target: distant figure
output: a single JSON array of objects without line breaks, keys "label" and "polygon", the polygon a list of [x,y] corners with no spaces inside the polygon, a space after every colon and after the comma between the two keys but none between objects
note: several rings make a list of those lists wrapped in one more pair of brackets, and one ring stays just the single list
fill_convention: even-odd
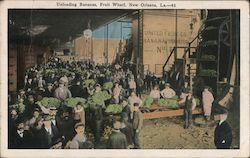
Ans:
[{"label": "distant figure", "polygon": [[132,92],[136,92],[136,87],[137,89],[136,84],[136,83],[134,79],[135,78],[131,78],[128,83],[129,87],[129,91],[131,95]]},{"label": "distant figure", "polygon": [[185,119],[185,123],[184,127],[185,129],[193,127],[192,126],[192,110],[194,110],[196,106],[196,102],[192,94],[192,92],[193,91],[189,90],[188,95],[186,98],[185,102],[184,111]]},{"label": "distant figure", "polygon": [[76,84],[74,84],[70,87],[70,91],[72,95],[72,97],[84,97],[84,93],[85,95],[83,87],[81,86],[81,82],[82,81],[78,80],[77,79]]},{"label": "distant figure", "polygon": [[119,119],[115,119],[117,120],[114,120],[113,125],[114,130],[113,130],[111,135],[110,136],[108,141],[107,148],[112,149],[126,149],[127,147],[127,140],[125,134],[121,133],[120,129],[121,127],[121,121]]},{"label": "distant figure", "polygon": [[80,122],[85,125],[85,110],[83,106],[83,103],[82,102],[78,102],[76,106],[74,108],[74,119],[76,122]]},{"label": "distant figure", "polygon": [[146,91],[150,91],[151,89],[151,84],[150,79],[151,81],[150,72],[147,72],[146,76],[145,76],[146,90]]},{"label": "distant figure", "polygon": [[164,98],[171,98],[175,96],[176,94],[176,93],[171,87],[170,89],[170,84],[168,83],[166,83],[165,90],[164,88],[161,92],[161,96]]},{"label": "distant figure", "polygon": [[52,83],[48,83],[46,89],[45,87],[45,91],[43,97],[54,97],[54,91],[53,84]]},{"label": "distant figure", "polygon": [[160,92],[158,86],[155,86],[153,90],[151,90],[150,94],[150,98],[151,97],[154,99],[159,99],[160,97]]},{"label": "distant figure", "polygon": [[214,100],[214,98],[212,94],[208,89],[208,87],[205,87],[203,92],[202,93],[202,99],[203,105],[204,115],[206,119],[206,120],[210,120],[210,119],[212,104]]},{"label": "distant figure", "polygon": [[188,92],[190,89],[189,85],[188,87],[188,82],[186,81],[185,80],[184,85],[181,89],[181,92],[179,98],[180,96],[180,99],[178,103],[179,105],[183,106],[185,103],[187,95],[188,97]]},{"label": "distant figure", "polygon": [[220,121],[217,125],[215,129],[214,136],[214,143],[217,149],[230,149],[230,148],[232,141],[232,131],[231,127],[227,121],[226,122],[227,116],[227,110],[223,108],[223,109],[220,110]]},{"label": "distant figure", "polygon": [[141,96],[143,89],[144,82],[142,78],[141,79],[140,75],[137,75],[136,84],[136,92],[139,97],[141,97]]},{"label": "distant figure", "polygon": [[59,82],[59,86],[55,91],[55,97],[60,100],[63,101],[67,99],[67,98],[71,98],[72,97],[71,93],[67,87],[65,87],[64,82],[64,81],[60,79]]},{"label": "distant figure", "polygon": [[114,103],[117,104],[120,102],[120,98],[121,90],[122,90],[118,83],[116,83],[114,89],[113,88],[113,93]]}]

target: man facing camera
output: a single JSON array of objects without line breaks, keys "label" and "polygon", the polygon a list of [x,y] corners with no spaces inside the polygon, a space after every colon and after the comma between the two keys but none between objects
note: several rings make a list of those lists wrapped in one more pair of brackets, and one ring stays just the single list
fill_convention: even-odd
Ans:
[{"label": "man facing camera", "polygon": [[127,147],[127,140],[125,134],[121,133],[120,129],[121,127],[121,123],[120,119],[116,119],[115,121],[114,119],[113,125],[114,131],[113,129],[112,133],[109,138],[107,146],[110,149],[126,149]]},{"label": "man facing camera", "polygon": [[139,104],[138,103],[134,103],[134,107],[132,115],[130,116],[132,116],[131,120],[132,118],[132,123],[134,131],[134,139],[133,137],[134,144],[134,148],[136,149],[140,149],[139,136],[139,134],[142,128],[143,122],[143,115],[140,110],[139,108]]},{"label": "man facing camera", "polygon": [[217,125],[215,129],[214,136],[214,142],[217,149],[230,149],[230,148],[232,141],[232,131],[231,127],[227,121],[226,122],[227,116],[228,114],[226,109],[225,108],[221,108],[220,112],[219,110],[220,116],[220,121]]}]

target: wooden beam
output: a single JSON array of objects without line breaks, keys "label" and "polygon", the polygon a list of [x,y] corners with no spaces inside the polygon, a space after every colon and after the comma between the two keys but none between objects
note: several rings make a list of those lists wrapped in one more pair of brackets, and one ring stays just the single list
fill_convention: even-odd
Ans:
[{"label": "wooden beam", "polygon": [[[163,111],[151,112],[143,113],[144,119],[149,119],[160,118],[167,117],[180,116],[184,115],[184,109],[180,109],[176,110],[171,110]],[[197,108],[191,113],[196,114],[201,114],[202,112],[203,111],[199,108]]]}]

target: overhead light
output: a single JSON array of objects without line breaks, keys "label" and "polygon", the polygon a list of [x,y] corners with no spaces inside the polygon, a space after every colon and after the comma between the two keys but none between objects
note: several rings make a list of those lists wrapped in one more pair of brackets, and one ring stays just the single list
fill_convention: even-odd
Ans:
[{"label": "overhead light", "polygon": [[92,36],[92,30],[90,29],[85,29],[83,32],[84,37],[89,38],[93,37]]},{"label": "overhead light", "polygon": [[32,36],[35,36],[44,32],[48,27],[49,26],[41,25],[37,25],[33,27],[28,29],[28,34]]},{"label": "overhead light", "polygon": [[87,30],[86,28],[83,32],[83,36],[86,38],[91,38],[92,37],[92,33],[91,26],[90,27],[91,20],[89,20],[88,23]]}]

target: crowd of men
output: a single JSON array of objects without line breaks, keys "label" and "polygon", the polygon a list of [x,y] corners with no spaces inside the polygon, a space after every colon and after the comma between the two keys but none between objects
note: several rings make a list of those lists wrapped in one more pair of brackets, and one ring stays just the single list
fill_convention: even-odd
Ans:
[{"label": "crowd of men", "polygon": [[[163,98],[171,98],[178,95],[179,99],[179,104],[184,106],[185,120],[184,128],[191,128],[192,122],[192,110],[197,106],[187,81],[180,85],[179,80],[175,80],[165,73],[162,78],[157,78],[153,73],[149,73],[144,77],[136,74],[132,65],[107,64],[99,65],[91,61],[77,61],[65,62],[57,58],[51,58],[49,62],[45,64],[35,66],[27,70],[26,73],[23,88],[19,90],[17,95],[9,94],[9,143],[9,148],[26,148],[49,149],[87,149],[96,148],[102,140],[103,134],[105,115],[104,111],[108,103],[121,104],[123,108],[122,113],[112,120],[113,130],[106,144],[106,148],[119,149],[126,149],[130,148],[137,149],[141,148],[140,144],[139,135],[143,125],[143,117],[140,108],[142,105],[142,94],[148,92],[152,98],[156,99]],[[78,97],[87,98],[102,90],[102,85],[107,82],[114,82],[114,87],[107,92],[113,97],[102,105],[97,105],[92,109],[84,109],[80,101],[76,107],[72,108],[62,103],[59,108],[53,107],[47,108],[42,105],[41,100],[45,97],[54,97],[64,102],[67,98]],[[212,104],[214,100],[212,94],[206,86],[202,94],[202,98],[206,119],[210,119]],[[83,82],[88,79],[92,79],[96,83],[87,87],[83,87]],[[72,73],[69,74],[59,74],[58,69],[65,69]],[[94,139],[90,140],[86,130],[90,128],[90,132],[94,134]],[[24,108],[14,108],[10,106],[16,103],[24,105]],[[49,73],[43,73],[47,70],[56,70]]]},{"label": "crowd of men", "polygon": [[[123,108],[121,115],[113,119],[114,124],[113,126],[114,130],[107,144],[106,148],[122,148],[118,144],[122,141],[124,142],[123,148],[140,148],[139,139],[139,133],[142,127],[143,118],[139,108],[143,102],[137,95],[141,95],[144,85],[143,81],[139,76],[135,78],[135,74],[131,71],[131,65],[124,65],[122,68],[119,64],[113,65],[97,65],[90,61],[80,61],[65,62],[57,58],[51,58],[48,64],[38,65],[27,70],[26,73],[23,88],[19,90],[17,95],[9,94],[9,147],[14,148],[96,148],[102,139],[104,126],[105,115],[104,110],[109,103],[122,104]],[[107,82],[114,82],[114,87],[107,92],[113,96],[105,105],[97,106],[93,109],[84,109],[80,101],[76,107],[72,108],[63,103],[67,98],[78,97],[87,98],[102,90],[102,85]],[[40,101],[45,97],[54,97],[63,102],[58,108],[54,107],[46,108]],[[95,84],[91,85],[87,87],[83,87],[83,82],[88,79],[95,80]],[[87,127],[94,136],[93,140],[88,140],[85,130]],[[60,74],[56,71],[60,69],[65,69],[72,73],[69,74]],[[23,108],[18,108],[10,106],[17,103],[24,106]],[[56,70],[49,73],[43,73],[48,70]],[[119,140],[125,137],[125,140]]]}]

